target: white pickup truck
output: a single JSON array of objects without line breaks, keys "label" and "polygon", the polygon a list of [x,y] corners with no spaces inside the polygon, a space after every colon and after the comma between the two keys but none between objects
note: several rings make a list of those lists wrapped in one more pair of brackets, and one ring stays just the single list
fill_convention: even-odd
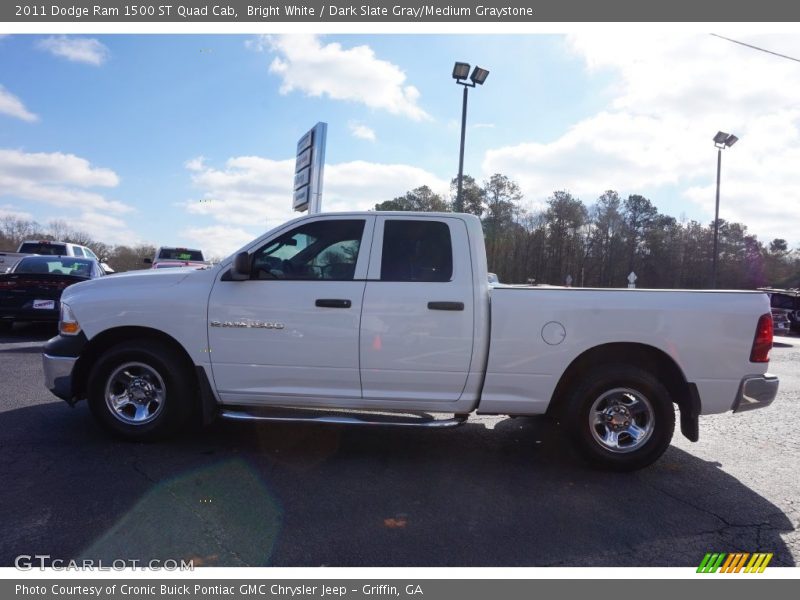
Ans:
[{"label": "white pickup truck", "polygon": [[26,240],[21,243],[16,252],[0,252],[0,273],[10,272],[17,263],[23,258],[34,255],[57,256],[96,259],[106,274],[114,273],[114,271],[106,262],[106,258],[98,258],[92,250],[87,247],[72,243],[49,240]]},{"label": "white pickup truck", "polygon": [[621,470],[640,468],[656,460],[670,444],[678,405],[682,432],[691,440],[698,440],[698,415],[752,409],[770,404],[777,394],[778,378],[766,373],[773,340],[768,296],[757,292],[676,291],[544,288],[489,285],[481,222],[472,215],[445,213],[366,213],[306,215],[272,230],[212,268],[137,272],[75,284],[64,291],[59,335],[46,344],[43,357],[46,387],[71,404],[86,397],[94,415],[110,431],[133,440],[161,438],[195,422],[209,422],[214,418],[441,427],[458,425],[472,413],[504,415],[554,415],[571,433],[581,451],[595,464]]}]

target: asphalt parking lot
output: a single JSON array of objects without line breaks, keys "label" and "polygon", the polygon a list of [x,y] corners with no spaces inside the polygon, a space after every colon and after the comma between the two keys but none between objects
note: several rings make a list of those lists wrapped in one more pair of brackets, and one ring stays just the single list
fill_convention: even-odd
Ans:
[{"label": "asphalt parking lot", "polygon": [[707,551],[774,552],[773,566],[795,566],[800,558],[800,433],[800,338],[780,338],[772,354],[771,371],[781,376],[781,394],[770,408],[739,415],[728,414],[701,418],[701,440],[694,445],[678,435],[657,465],[631,475],[592,471],[575,456],[557,428],[545,419],[482,418],[448,431],[227,423],[217,423],[202,432],[167,443],[133,444],[112,440],[95,425],[84,402],[72,409],[43,388],[39,350],[53,330],[40,327],[20,327],[0,339],[0,565],[11,566],[19,554],[48,554],[55,558],[194,559],[195,565],[366,566],[696,566]]}]

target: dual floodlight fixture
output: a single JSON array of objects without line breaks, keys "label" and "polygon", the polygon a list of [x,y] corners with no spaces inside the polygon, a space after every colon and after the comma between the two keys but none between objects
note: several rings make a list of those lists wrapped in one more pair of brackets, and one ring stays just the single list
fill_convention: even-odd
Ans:
[{"label": "dual floodlight fixture", "polygon": [[475,87],[475,85],[483,85],[489,75],[489,71],[478,66],[475,66],[470,75],[470,66],[468,63],[460,62],[456,62],[454,66],[452,76],[459,84],[466,85],[470,85],[469,83],[464,83],[468,76],[472,83],[471,87]]},{"label": "dual floodlight fixture", "polygon": [[[470,74],[471,65],[463,62],[455,62],[452,74],[452,77],[456,83],[463,86],[462,115],[458,178],[458,185],[455,206],[456,212],[464,212],[464,204],[462,195],[463,181],[463,171],[465,140],[467,108],[467,101],[469,88],[474,88],[478,85],[483,85],[489,75],[489,71],[476,65]],[[466,81],[469,76],[471,83]]]},{"label": "dual floodlight fixture", "polygon": [[740,139],[736,136],[719,130],[713,139],[715,147],[718,149],[717,158],[716,193],[714,228],[712,266],[711,285],[712,290],[717,288],[717,282],[718,249],[719,231],[719,215],[720,193],[721,165],[722,150],[732,146]]},{"label": "dual floodlight fixture", "polygon": [[722,149],[733,146],[737,142],[739,138],[737,136],[720,131],[713,138],[714,143],[716,148]]}]

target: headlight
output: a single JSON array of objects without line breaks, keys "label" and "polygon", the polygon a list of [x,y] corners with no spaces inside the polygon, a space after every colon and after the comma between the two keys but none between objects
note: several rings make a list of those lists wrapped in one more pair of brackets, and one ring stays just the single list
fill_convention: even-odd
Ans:
[{"label": "headlight", "polygon": [[68,305],[62,302],[60,311],[59,330],[60,334],[63,335],[73,336],[78,334],[81,330],[80,326],[71,309]]}]

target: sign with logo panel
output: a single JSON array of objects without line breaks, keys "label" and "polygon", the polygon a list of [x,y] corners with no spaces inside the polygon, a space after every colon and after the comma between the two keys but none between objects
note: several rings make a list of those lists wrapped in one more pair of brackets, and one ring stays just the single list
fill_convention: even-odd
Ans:
[{"label": "sign with logo panel", "polygon": [[311,214],[320,212],[326,140],[327,123],[319,122],[298,140],[296,150],[296,161],[294,174],[293,195],[292,206],[295,211],[307,211]]}]

